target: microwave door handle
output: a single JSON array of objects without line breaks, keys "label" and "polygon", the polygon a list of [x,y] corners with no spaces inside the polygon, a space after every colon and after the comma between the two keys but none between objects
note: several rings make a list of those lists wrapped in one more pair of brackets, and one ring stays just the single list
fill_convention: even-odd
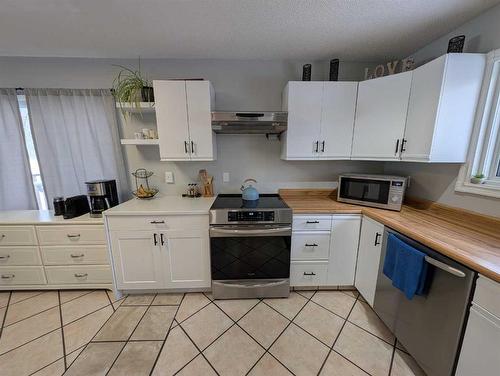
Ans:
[{"label": "microwave door handle", "polygon": [[430,264],[444,271],[461,278],[463,278],[467,275],[464,272],[456,268],[450,266],[429,256],[425,256],[425,261]]}]

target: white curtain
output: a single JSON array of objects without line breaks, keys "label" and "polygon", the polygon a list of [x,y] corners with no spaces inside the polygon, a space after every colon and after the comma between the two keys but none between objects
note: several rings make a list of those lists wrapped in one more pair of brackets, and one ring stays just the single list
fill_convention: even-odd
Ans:
[{"label": "white curtain", "polygon": [[85,181],[99,179],[116,179],[119,194],[128,187],[119,140],[114,100],[109,89],[25,89],[33,134],[38,154],[39,163],[46,194],[50,207],[54,196],[67,197],[86,193]]},{"label": "white curtain", "polygon": [[15,89],[0,89],[0,210],[28,210],[37,209],[37,206],[27,152],[24,140],[24,134]]}]

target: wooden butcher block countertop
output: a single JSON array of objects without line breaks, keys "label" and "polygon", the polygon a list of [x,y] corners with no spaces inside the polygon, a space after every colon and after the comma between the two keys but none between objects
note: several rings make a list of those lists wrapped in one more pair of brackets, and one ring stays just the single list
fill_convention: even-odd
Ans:
[{"label": "wooden butcher block countertop", "polygon": [[336,191],[326,190],[316,190],[282,189],[279,194],[293,210],[294,214],[362,214],[372,218],[389,227],[451,258],[500,283],[500,218],[487,216],[456,208],[428,201],[412,199],[405,200],[405,204],[400,212],[392,211],[342,203],[336,201]]}]

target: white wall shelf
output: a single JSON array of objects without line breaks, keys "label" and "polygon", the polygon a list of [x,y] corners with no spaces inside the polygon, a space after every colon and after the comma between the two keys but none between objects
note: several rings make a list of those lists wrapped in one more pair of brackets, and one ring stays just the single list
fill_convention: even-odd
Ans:
[{"label": "white wall shelf", "polygon": [[157,139],[121,139],[121,144],[124,145],[159,145],[159,140]]},{"label": "white wall shelf", "polygon": [[141,102],[139,103],[139,107],[136,107],[135,104],[129,103],[119,103],[117,102],[115,107],[126,112],[133,113],[155,113],[155,111],[154,102]]}]

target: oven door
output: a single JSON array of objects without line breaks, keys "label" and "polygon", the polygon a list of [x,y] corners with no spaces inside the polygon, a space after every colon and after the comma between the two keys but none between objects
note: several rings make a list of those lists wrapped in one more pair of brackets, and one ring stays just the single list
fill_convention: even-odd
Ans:
[{"label": "oven door", "polygon": [[258,297],[289,296],[290,257],[291,243],[291,225],[239,225],[237,226],[211,226],[210,231],[211,265],[212,275],[212,291],[215,298],[235,298]]},{"label": "oven door", "polygon": [[389,196],[391,185],[391,180],[375,179],[369,179],[349,177],[341,177],[339,183],[338,200],[351,203],[360,204],[378,207],[386,207],[389,202]]}]

